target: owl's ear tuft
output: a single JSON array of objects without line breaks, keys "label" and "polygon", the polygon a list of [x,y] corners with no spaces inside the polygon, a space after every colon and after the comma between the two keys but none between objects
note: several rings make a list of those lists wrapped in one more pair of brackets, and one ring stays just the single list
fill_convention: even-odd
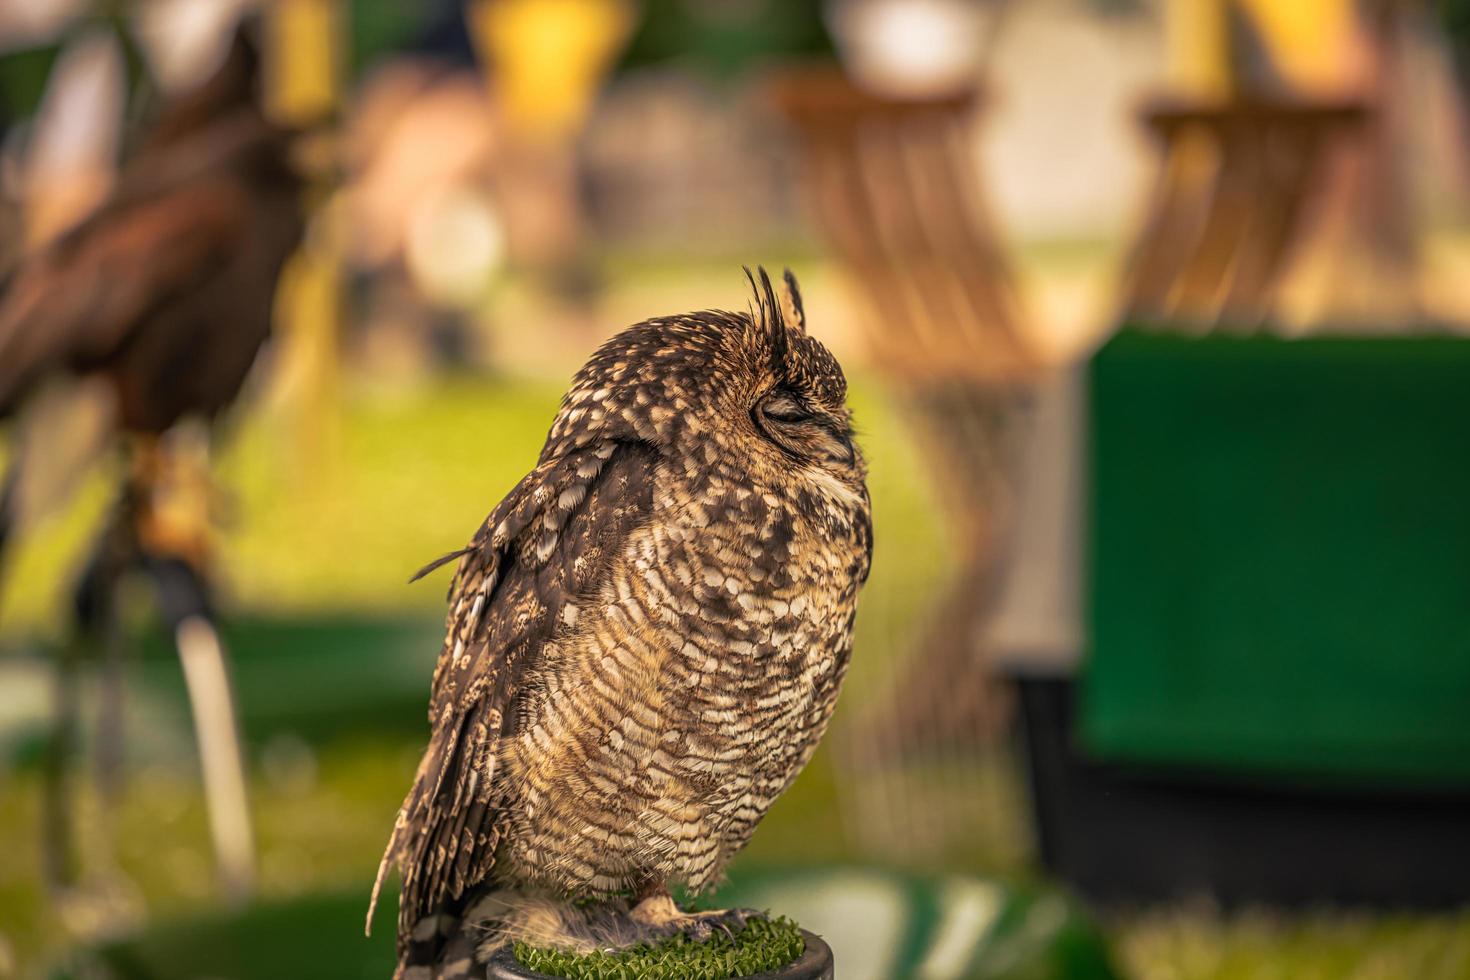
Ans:
[{"label": "owl's ear tuft", "polygon": [[771,365],[778,375],[785,375],[788,350],[787,325],[784,298],[778,300],[774,287],[764,268],[758,266],[755,274],[746,266],[744,270],[753,292],[754,304],[751,314],[754,324],[763,331],[770,349]]},{"label": "owl's ear tuft", "polygon": [[802,298],[796,278],[789,268],[783,270],[783,277],[780,289],[780,305],[783,318],[788,328],[793,329],[802,334],[806,334],[806,325]]}]

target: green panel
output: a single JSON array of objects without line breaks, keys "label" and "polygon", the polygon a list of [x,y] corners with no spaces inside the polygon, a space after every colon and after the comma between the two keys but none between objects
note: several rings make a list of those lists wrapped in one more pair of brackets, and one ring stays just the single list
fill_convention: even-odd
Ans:
[{"label": "green panel", "polygon": [[1091,367],[1091,655],[1083,682],[1081,730],[1086,746],[1101,757],[1352,778],[1465,782],[1470,772],[1470,341],[1450,338],[1356,338],[1182,337],[1127,330],[1098,352]]},{"label": "green panel", "polygon": [[71,962],[52,972],[51,980],[109,977],[118,980],[273,980],[290,977],[317,980],[380,980],[390,974],[394,960],[392,915],[381,915],[371,938],[363,937],[368,885],[348,891],[256,905],[236,915],[214,913],[155,926],[137,937],[104,944],[91,950],[78,950]]}]

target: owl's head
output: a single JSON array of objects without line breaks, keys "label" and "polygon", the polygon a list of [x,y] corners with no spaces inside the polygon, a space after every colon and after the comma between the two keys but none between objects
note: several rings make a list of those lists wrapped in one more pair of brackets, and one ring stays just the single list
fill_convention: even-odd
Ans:
[{"label": "owl's head", "polygon": [[808,334],[801,294],[790,271],[775,285],[763,269],[745,272],[753,294],[747,312],[707,311],[648,320],[628,328],[604,344],[575,377],[548,438],[543,459],[603,439],[641,440],[682,461],[688,471],[738,469],[777,476],[799,472],[854,488],[861,486],[866,467],[854,442],[843,371],[826,347]]}]

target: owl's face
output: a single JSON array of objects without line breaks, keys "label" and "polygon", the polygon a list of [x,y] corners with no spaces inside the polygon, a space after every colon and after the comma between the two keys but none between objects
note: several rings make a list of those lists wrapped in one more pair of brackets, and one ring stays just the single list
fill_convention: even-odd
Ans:
[{"label": "owl's face", "polygon": [[786,351],[769,370],[752,372],[756,380],[728,410],[735,439],[744,451],[777,471],[814,471],[851,485],[861,484],[864,473],[863,461],[855,444],[846,396],[846,383],[838,362],[818,340],[789,329]]},{"label": "owl's face", "polygon": [[803,480],[845,493],[860,493],[866,464],[854,443],[844,375],[834,356],[818,341],[807,335],[799,291],[789,271],[778,294],[763,270],[752,280],[754,307],[747,313],[709,311],[646,321],[627,329],[604,344],[576,376],[551,431],[545,455],[556,455],[601,439],[636,439],[651,443],[682,462],[690,477],[706,471],[741,472],[757,482]]}]

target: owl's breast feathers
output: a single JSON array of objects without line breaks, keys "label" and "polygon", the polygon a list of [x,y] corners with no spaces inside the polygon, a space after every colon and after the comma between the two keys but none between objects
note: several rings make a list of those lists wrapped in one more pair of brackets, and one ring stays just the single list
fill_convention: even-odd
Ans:
[{"label": "owl's breast feathers", "polygon": [[857,585],[868,561],[866,510],[808,512],[780,491],[733,473],[688,481],[664,461],[656,468],[649,520],[635,527],[596,595],[574,606],[576,627],[555,637],[518,713],[519,729],[505,742],[506,771],[514,799],[498,878],[580,896],[618,893],[646,881],[681,881],[697,892],[713,881],[812,753],[830,716],[847,664]]}]

